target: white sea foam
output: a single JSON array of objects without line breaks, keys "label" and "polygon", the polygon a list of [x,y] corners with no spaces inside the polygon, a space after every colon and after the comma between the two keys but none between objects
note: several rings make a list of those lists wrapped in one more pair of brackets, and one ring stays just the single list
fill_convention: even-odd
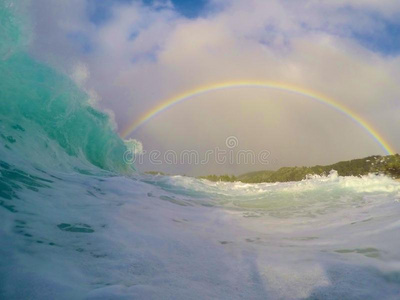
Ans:
[{"label": "white sea foam", "polygon": [[138,176],[134,178],[120,177],[100,177],[77,174],[45,173],[30,172],[52,182],[35,190],[22,188],[14,202],[16,213],[0,211],[1,266],[0,295],[5,299],[302,299],[396,299],[400,292],[400,243],[399,234],[400,204],[396,201],[400,193],[400,184],[386,177],[373,175],[362,177],[340,177],[333,173],[327,177],[315,177],[299,182],[269,184],[217,183],[186,177]]}]

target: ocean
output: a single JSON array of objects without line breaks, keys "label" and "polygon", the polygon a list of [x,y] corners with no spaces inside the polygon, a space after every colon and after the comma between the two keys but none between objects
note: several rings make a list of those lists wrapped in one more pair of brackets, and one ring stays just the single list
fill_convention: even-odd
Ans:
[{"label": "ocean", "polygon": [[327,176],[315,176],[299,182],[253,184],[216,182],[181,176],[142,175],[133,165],[126,164],[123,157],[129,147],[117,134],[107,114],[92,107],[88,96],[70,78],[32,57],[28,50],[30,36],[29,21],[24,18],[24,6],[18,7],[10,1],[2,1],[0,7],[0,299],[400,299],[400,183],[384,176],[340,177],[333,171]]}]

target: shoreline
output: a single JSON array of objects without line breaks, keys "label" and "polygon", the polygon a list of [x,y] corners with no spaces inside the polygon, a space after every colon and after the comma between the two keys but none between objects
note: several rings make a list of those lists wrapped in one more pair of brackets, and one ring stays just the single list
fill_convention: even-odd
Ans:
[{"label": "shoreline", "polygon": [[285,182],[300,181],[307,178],[311,175],[328,176],[334,169],[339,176],[365,176],[371,174],[382,174],[392,178],[399,179],[400,169],[400,154],[393,155],[381,156],[379,155],[345,161],[341,161],[333,164],[326,165],[283,167],[276,170],[265,170],[250,172],[236,176],[234,175],[210,175],[198,177],[203,179],[207,179],[214,182],[218,181],[231,182],[240,181],[244,183],[266,183]]}]

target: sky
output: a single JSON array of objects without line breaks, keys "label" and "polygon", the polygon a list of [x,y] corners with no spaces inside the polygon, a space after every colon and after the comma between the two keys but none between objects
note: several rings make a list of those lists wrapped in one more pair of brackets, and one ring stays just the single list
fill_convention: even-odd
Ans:
[{"label": "sky", "polygon": [[[35,0],[31,5],[33,32],[31,51],[34,56],[68,75],[87,92],[93,105],[109,113],[118,133],[146,112],[169,98],[195,88],[230,81],[273,81],[322,94],[354,111],[370,124],[399,152],[400,148],[400,110],[400,2],[396,0],[211,0],[140,1],[126,0],[71,0],[67,1]],[[221,174],[227,173],[238,174],[254,170],[275,169],[284,166],[326,164],[338,161],[385,153],[366,131],[344,114],[304,96],[275,90],[247,88],[218,91],[199,96],[174,106],[153,118],[129,136],[143,144],[143,160],[136,162],[139,170],[158,170],[174,174],[203,175],[212,173]],[[268,160],[247,164],[235,162],[219,163],[212,159],[206,163],[150,163],[148,153],[158,151],[163,155],[172,150],[179,158],[184,150],[197,151],[202,158],[209,149],[215,152],[215,148],[231,151],[249,150],[256,154],[268,152]],[[226,139],[233,136],[237,144],[234,149],[227,148]]]}]

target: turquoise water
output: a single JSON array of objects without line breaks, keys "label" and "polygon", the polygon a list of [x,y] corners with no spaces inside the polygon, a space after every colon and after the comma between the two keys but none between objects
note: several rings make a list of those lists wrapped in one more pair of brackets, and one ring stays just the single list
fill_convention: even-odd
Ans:
[{"label": "turquoise water", "polygon": [[151,176],[138,173],[133,167],[124,163],[123,155],[128,148],[115,132],[107,115],[91,106],[86,95],[66,76],[33,58],[29,53],[30,26],[27,14],[29,1],[1,1],[0,7],[0,299],[398,299],[400,294],[400,184],[385,176],[339,177],[334,171],[328,177],[316,177],[300,182],[269,184],[215,183],[188,177]]},{"label": "turquoise water", "polygon": [[[109,118],[106,114],[91,107],[88,102],[88,96],[80,90],[76,86],[68,77],[37,61],[24,51],[23,43],[26,38],[22,32],[24,25],[17,17],[16,5],[11,6],[12,1],[7,1],[2,3],[1,24],[5,25],[1,29],[2,42],[0,46],[0,88],[1,138],[11,152],[16,152],[28,161],[35,160],[36,165],[45,165],[52,166],[62,159],[73,160],[74,168],[86,169],[91,164],[101,169],[117,172],[131,172],[131,168],[123,162],[123,153],[127,150],[125,145],[112,128]],[[34,148],[36,153],[31,153]]]}]

